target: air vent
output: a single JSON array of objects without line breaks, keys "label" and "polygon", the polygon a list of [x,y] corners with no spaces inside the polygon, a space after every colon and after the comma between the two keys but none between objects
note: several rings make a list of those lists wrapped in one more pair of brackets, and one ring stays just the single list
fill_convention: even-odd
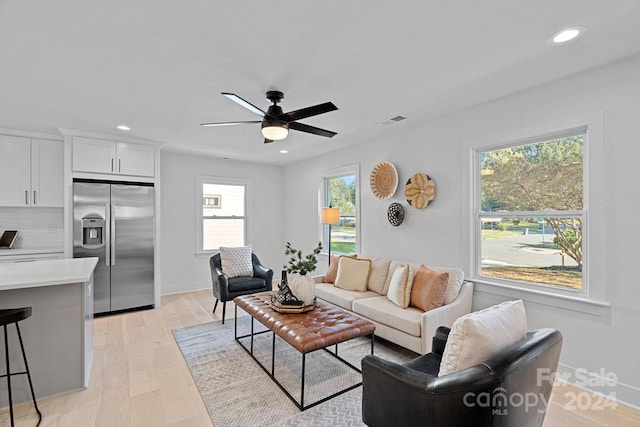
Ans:
[{"label": "air vent", "polygon": [[396,116],[395,116],[385,120],[379,124],[385,125],[389,125],[394,124],[401,121],[405,120],[408,118],[406,116],[398,115]]}]

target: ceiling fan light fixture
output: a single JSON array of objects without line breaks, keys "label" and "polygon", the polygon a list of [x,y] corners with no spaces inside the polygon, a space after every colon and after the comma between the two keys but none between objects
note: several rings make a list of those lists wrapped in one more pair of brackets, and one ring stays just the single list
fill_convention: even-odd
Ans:
[{"label": "ceiling fan light fixture", "polygon": [[262,133],[265,138],[273,141],[282,140],[286,138],[288,134],[288,128],[287,124],[275,121],[265,120],[262,125]]}]

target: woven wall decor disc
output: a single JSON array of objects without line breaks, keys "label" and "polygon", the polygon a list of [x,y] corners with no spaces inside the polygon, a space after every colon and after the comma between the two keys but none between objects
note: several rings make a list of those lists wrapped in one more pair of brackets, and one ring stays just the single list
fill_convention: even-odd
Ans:
[{"label": "woven wall decor disc", "polygon": [[398,203],[393,203],[388,207],[387,216],[389,223],[393,226],[399,226],[403,222],[404,218],[404,210],[402,206]]},{"label": "woven wall decor disc", "polygon": [[391,197],[396,191],[398,184],[398,175],[395,166],[386,160],[375,165],[371,171],[370,178],[370,188],[375,197],[385,200]]},{"label": "woven wall decor disc", "polygon": [[429,206],[435,198],[435,183],[429,176],[423,173],[416,173],[408,180],[405,186],[405,198],[410,205],[418,209],[423,209]]}]

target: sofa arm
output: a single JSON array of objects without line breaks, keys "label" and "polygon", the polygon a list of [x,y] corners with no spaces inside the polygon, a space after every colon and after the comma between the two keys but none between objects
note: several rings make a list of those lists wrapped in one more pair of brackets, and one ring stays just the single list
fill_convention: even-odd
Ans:
[{"label": "sofa arm", "polygon": [[451,303],[423,313],[421,319],[422,348],[421,353],[425,354],[432,351],[432,337],[436,336],[436,331],[439,326],[451,327],[456,319],[471,312],[472,301],[473,297],[473,282],[464,281],[462,285],[461,289],[456,299]]},{"label": "sofa arm", "polygon": [[311,276],[312,280],[313,278],[314,283],[323,283],[324,275],[317,275],[315,276]]}]

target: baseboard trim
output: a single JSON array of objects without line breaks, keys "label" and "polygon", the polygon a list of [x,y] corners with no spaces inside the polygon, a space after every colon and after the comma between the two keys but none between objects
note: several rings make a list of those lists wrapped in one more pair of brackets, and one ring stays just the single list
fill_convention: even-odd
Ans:
[{"label": "baseboard trim", "polygon": [[211,283],[207,281],[200,281],[202,282],[181,283],[161,284],[161,295],[170,295],[203,290],[207,289],[211,289]]}]

